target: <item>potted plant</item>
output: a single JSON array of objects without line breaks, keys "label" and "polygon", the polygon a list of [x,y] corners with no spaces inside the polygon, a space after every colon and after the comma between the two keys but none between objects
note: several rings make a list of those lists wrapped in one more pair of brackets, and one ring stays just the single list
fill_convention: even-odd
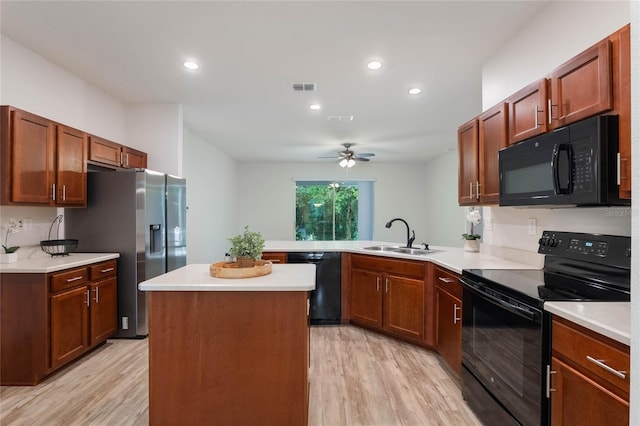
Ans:
[{"label": "potted plant", "polygon": [[8,238],[9,234],[18,233],[23,226],[23,221],[11,218],[5,226],[6,230],[4,241],[4,244],[2,245],[3,251],[0,255],[0,263],[12,263],[17,261],[17,255],[16,251],[21,247],[17,246],[8,246]]},{"label": "potted plant", "polygon": [[478,225],[481,220],[481,215],[479,210],[474,207],[470,207],[467,211],[466,216],[467,221],[470,222],[470,233],[463,233],[461,238],[465,240],[464,249],[465,251],[474,252],[479,252],[479,240],[482,236],[478,234],[474,234],[474,225]]},{"label": "potted plant", "polygon": [[255,266],[255,261],[261,258],[265,243],[265,241],[260,232],[255,232],[249,231],[249,227],[248,225],[244,227],[244,232],[229,239],[232,244],[232,246],[229,252],[232,256],[236,257],[236,261],[240,267],[251,267]]}]

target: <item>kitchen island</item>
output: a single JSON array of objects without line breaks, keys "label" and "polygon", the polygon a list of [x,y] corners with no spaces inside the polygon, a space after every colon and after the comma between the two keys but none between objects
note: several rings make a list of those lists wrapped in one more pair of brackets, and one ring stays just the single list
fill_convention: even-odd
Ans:
[{"label": "kitchen island", "polygon": [[209,277],[209,264],[192,264],[139,284],[139,290],[149,291],[149,421],[151,425],[176,424],[211,424],[227,425],[250,424],[273,425],[307,425],[309,345],[308,314],[308,291],[315,289],[315,266],[307,264],[274,265],[271,275],[245,279],[225,279]]}]

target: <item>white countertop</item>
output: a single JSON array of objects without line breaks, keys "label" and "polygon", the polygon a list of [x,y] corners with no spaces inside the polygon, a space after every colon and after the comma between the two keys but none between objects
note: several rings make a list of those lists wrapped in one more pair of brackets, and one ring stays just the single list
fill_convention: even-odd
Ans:
[{"label": "white countertop", "polygon": [[630,318],[630,302],[545,302],[544,307],[545,310],[591,330],[613,339],[626,345],[630,345],[631,337],[630,329],[631,325]]},{"label": "white countertop", "polygon": [[120,257],[119,253],[71,253],[67,256],[52,256],[42,252],[38,253],[34,252],[25,257],[18,257],[18,261],[14,263],[0,264],[0,273],[49,273],[113,259]]},{"label": "white countertop", "polygon": [[315,289],[315,265],[309,264],[273,264],[271,274],[259,277],[240,279],[226,279],[209,276],[209,264],[191,264],[146,281],[141,282],[138,287],[141,291],[309,291]]},{"label": "white countertop", "polygon": [[[412,255],[383,251],[365,250],[364,247],[380,245],[403,245],[396,243],[373,241],[266,241],[265,252],[303,252],[326,251],[337,251],[412,260],[429,261],[461,275],[463,269],[540,269],[537,267],[512,261],[479,252],[466,252],[463,248],[457,247],[429,246],[433,250],[441,250],[438,252],[426,255]],[[421,248],[417,244],[415,248]]]}]

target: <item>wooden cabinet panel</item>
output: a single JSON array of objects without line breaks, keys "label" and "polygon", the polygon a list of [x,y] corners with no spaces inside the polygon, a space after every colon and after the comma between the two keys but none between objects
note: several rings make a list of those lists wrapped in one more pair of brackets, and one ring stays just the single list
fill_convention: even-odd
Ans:
[{"label": "wooden cabinet panel", "polygon": [[542,79],[531,84],[517,92],[508,98],[509,138],[509,144],[513,144],[519,141],[544,133],[548,132],[547,117],[547,79]]},{"label": "wooden cabinet panel", "polygon": [[565,126],[576,121],[613,109],[612,83],[611,42],[607,39],[588,49],[559,67],[551,73],[551,106],[548,111],[550,126],[553,129]]},{"label": "wooden cabinet panel", "polygon": [[107,164],[120,167],[121,163],[121,145],[111,141],[91,135],[89,138],[89,160]]},{"label": "wooden cabinet panel", "polygon": [[83,285],[88,281],[88,273],[86,267],[79,268],[76,268],[52,274],[51,279],[51,292],[56,292]]},{"label": "wooden cabinet panel", "polygon": [[629,425],[629,405],[628,401],[618,396],[580,372],[556,358],[552,356],[552,368],[554,372],[552,380],[553,390],[551,404],[551,424],[555,426],[570,425]]},{"label": "wooden cabinet panel", "polygon": [[461,339],[462,325],[461,321],[462,313],[462,301],[445,290],[440,286],[436,286],[435,293],[436,316],[435,320],[436,336],[436,348],[442,357],[459,377],[461,373]]},{"label": "wooden cabinet panel", "polygon": [[90,343],[92,346],[102,342],[114,334],[117,330],[117,279],[114,277],[91,284],[90,289],[91,306],[90,311],[90,322],[91,326]]},{"label": "wooden cabinet panel", "polygon": [[2,193],[1,198],[2,204],[42,204],[47,205],[52,203],[55,178],[54,174],[55,166],[55,125],[45,118],[6,106],[1,106],[2,126]]},{"label": "wooden cabinet panel", "polygon": [[382,294],[381,290],[382,282],[382,278],[380,274],[364,270],[352,269],[351,274],[350,305],[351,319],[353,322],[376,327],[382,327]]},{"label": "wooden cabinet panel", "polygon": [[458,197],[460,205],[470,205],[477,204],[479,200],[478,193],[479,180],[478,149],[478,119],[474,119],[464,124],[458,128],[458,143],[459,165],[458,188]]},{"label": "wooden cabinet panel", "polygon": [[612,55],[613,71],[612,75],[613,81],[613,102],[614,108],[612,113],[618,115],[619,119],[619,150],[620,154],[619,169],[619,197],[625,199],[631,199],[631,166],[632,162],[631,151],[631,108],[630,45],[630,25],[627,25],[610,36]]},{"label": "wooden cabinet panel", "polygon": [[425,275],[425,268],[426,262],[395,259],[386,258],[379,256],[371,256],[354,254],[351,258],[352,267],[358,269],[370,270],[384,272],[423,279]]},{"label": "wooden cabinet panel", "polygon": [[103,262],[89,267],[89,278],[91,281],[95,281],[107,278],[108,277],[116,276],[117,270],[117,260],[115,259],[109,261]]},{"label": "wooden cabinet panel", "polygon": [[383,323],[385,328],[396,334],[406,335],[415,339],[423,340],[425,333],[425,294],[424,281],[415,279],[389,275],[384,278],[385,283],[384,306],[384,319]]},{"label": "wooden cabinet panel", "polygon": [[57,125],[57,159],[56,178],[58,195],[56,199],[56,204],[62,206],[86,206],[87,168],[87,135],[80,131],[60,125]]},{"label": "wooden cabinet panel", "polygon": [[122,148],[123,157],[122,162],[123,162],[122,167],[129,168],[147,168],[147,153],[124,146]]},{"label": "wooden cabinet panel", "polygon": [[508,116],[507,103],[502,103],[488,110],[479,117],[479,179],[480,183],[479,190],[479,200],[481,204],[497,204],[499,200],[499,174],[498,151],[507,146],[507,136]]},{"label": "wooden cabinet panel", "polygon": [[278,263],[283,264],[287,263],[287,253],[285,252],[263,252],[262,255],[262,259],[264,260],[268,260],[274,263]]},{"label": "wooden cabinet panel", "polygon": [[51,297],[51,367],[57,367],[67,362],[76,357],[86,350],[89,346],[88,337],[88,289],[83,286],[56,294]]}]

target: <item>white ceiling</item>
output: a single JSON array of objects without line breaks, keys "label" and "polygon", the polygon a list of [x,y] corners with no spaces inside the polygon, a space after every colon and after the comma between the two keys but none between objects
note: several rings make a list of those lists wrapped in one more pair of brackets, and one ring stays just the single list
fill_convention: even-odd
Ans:
[{"label": "white ceiling", "polygon": [[[185,127],[239,161],[325,161],[316,157],[335,154],[344,142],[354,143],[355,152],[375,152],[375,162],[422,162],[456,147],[456,127],[480,112],[481,64],[544,6],[545,1],[384,1],[293,1],[283,2],[261,1],[123,1],[1,1],[1,31],[5,35],[127,103],[182,103]],[[316,92],[292,92],[292,83],[317,83]],[[383,68],[375,73],[366,69],[366,63],[374,57],[383,60]],[[190,73],[181,66],[185,59],[196,59],[202,69]],[[353,122],[327,121],[328,115],[354,115]],[[406,91],[413,85],[424,89],[420,96],[409,96]],[[309,111],[308,106],[316,101],[324,107],[319,111]]]}]

